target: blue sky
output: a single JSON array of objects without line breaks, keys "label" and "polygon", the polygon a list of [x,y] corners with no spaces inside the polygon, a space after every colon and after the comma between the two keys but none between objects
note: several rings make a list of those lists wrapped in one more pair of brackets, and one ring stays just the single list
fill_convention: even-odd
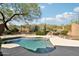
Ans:
[{"label": "blue sky", "polygon": [[[59,25],[66,24],[70,23],[71,19],[74,19],[75,13],[78,13],[79,9],[79,3],[42,3],[41,5],[40,3],[41,10],[41,14],[42,12],[41,18],[38,22],[38,23],[42,23],[53,24]],[[73,14],[74,14],[74,15],[73,16]],[[46,20],[45,21],[45,19],[46,19]],[[58,19],[59,19],[59,20],[58,21]],[[40,22],[40,20],[41,20],[41,21]],[[34,21],[34,23],[35,23],[35,22]]]},{"label": "blue sky", "polygon": [[79,7],[79,3],[54,3],[50,4],[41,4],[39,5],[43,8],[41,8],[42,13],[42,17],[54,17],[58,14],[60,14],[66,12],[73,12],[73,10],[75,7]]},{"label": "blue sky", "polygon": [[[36,24],[44,23],[54,25],[52,24],[58,25],[62,25],[70,23],[73,18],[74,20],[78,18],[79,14],[79,3],[40,3],[39,5],[41,9],[41,13],[42,13],[40,20],[39,18],[38,21],[34,21],[31,23]],[[20,24],[23,22],[19,23],[15,22],[15,24]]]}]

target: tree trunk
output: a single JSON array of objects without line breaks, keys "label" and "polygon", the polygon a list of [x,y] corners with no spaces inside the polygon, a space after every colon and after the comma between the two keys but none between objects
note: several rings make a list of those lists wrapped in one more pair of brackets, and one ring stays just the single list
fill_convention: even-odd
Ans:
[{"label": "tree trunk", "polygon": [[7,27],[7,23],[4,23],[6,29],[9,30],[8,25]]},{"label": "tree trunk", "polygon": [[16,16],[17,15],[26,15],[23,13],[21,14],[14,14],[8,19],[6,20],[8,21],[4,21],[5,28],[10,31],[7,25],[8,22],[12,20],[12,18]]},{"label": "tree trunk", "polygon": [[[0,31],[0,36],[3,34],[5,28],[3,23],[2,25],[1,23],[0,25],[0,29],[1,33]],[[0,38],[0,56],[4,56],[3,55],[1,51],[2,39]],[[0,11],[0,15],[1,14],[3,19],[2,19],[4,24],[4,22],[5,22],[5,18],[4,14]]]},{"label": "tree trunk", "polygon": [[3,55],[1,51],[2,39],[0,37],[0,56],[4,56]]},{"label": "tree trunk", "polygon": [[[2,35],[5,29],[5,28],[4,24],[0,24],[0,36]],[[1,51],[2,39],[0,38],[0,56],[2,56],[3,55]]]},{"label": "tree trunk", "polygon": [[4,24],[6,29],[9,30],[9,27],[8,29],[7,24],[5,20],[5,16],[4,16],[3,12],[0,11],[1,16],[2,14],[2,18],[3,24]]}]

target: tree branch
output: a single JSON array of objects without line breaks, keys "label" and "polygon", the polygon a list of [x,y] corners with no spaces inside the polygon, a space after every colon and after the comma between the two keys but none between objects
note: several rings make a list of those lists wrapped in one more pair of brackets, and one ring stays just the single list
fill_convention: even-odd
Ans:
[{"label": "tree branch", "polygon": [[17,15],[27,15],[24,13],[20,14],[13,14],[6,22],[6,23],[12,20],[13,17]]},{"label": "tree branch", "polygon": [[4,22],[6,22],[5,19],[5,14],[4,16],[3,12],[0,11],[0,13],[2,16],[2,20],[5,27],[3,27],[7,29],[8,30],[10,29],[8,28],[6,23]]},{"label": "tree branch", "polygon": [[0,11],[0,13],[2,17],[3,23],[5,23],[5,18],[4,14]]}]

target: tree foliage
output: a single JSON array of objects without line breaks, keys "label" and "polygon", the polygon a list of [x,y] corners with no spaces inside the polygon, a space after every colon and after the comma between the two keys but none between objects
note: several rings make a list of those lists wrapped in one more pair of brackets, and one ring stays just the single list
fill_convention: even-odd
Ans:
[{"label": "tree foliage", "polygon": [[[5,25],[5,27],[7,23],[12,20],[18,21],[22,21],[23,23],[23,21],[27,23],[27,21],[33,21],[35,19],[40,18],[41,14],[40,8],[38,4],[28,3],[7,3],[9,4],[5,3],[1,3],[0,6],[0,15],[1,13],[0,19]],[[2,18],[1,19],[1,17],[2,17]],[[7,27],[7,29],[8,29],[8,28]]]},{"label": "tree foliage", "polygon": [[75,20],[77,19],[73,20],[72,19],[71,24],[74,23],[79,24],[79,19]]}]

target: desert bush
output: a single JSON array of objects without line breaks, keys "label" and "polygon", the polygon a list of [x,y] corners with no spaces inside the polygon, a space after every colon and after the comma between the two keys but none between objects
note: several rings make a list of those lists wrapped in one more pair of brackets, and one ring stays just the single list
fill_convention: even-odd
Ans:
[{"label": "desert bush", "polygon": [[15,28],[10,31],[12,32],[16,32],[20,31],[16,28]]},{"label": "desert bush", "polygon": [[5,34],[13,34],[19,31],[17,28],[13,28],[15,29],[8,30],[3,33]]},{"label": "desert bush", "polygon": [[54,32],[53,35],[59,35],[59,32]]},{"label": "desert bush", "polygon": [[68,31],[67,30],[63,30],[63,32],[62,30],[60,34],[63,35],[67,35]]},{"label": "desert bush", "polygon": [[45,35],[49,32],[47,31],[38,31],[37,30],[36,35]]}]

